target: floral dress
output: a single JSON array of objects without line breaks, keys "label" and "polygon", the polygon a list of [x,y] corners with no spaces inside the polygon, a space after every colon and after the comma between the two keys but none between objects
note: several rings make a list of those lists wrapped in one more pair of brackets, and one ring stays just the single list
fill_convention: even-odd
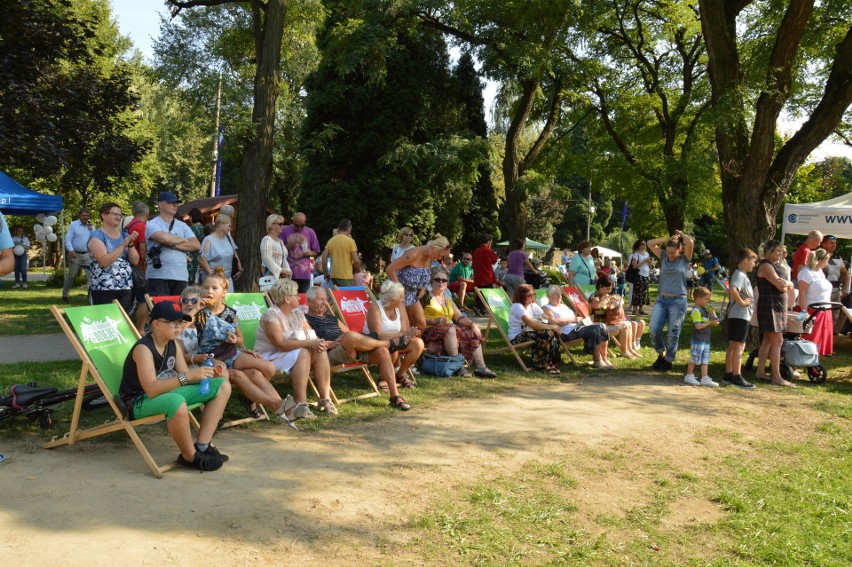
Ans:
[{"label": "floral dress", "polygon": [[406,266],[397,272],[399,282],[403,285],[405,290],[404,299],[404,305],[408,307],[417,303],[420,290],[424,289],[428,286],[431,274],[431,268],[427,267],[416,267]]}]

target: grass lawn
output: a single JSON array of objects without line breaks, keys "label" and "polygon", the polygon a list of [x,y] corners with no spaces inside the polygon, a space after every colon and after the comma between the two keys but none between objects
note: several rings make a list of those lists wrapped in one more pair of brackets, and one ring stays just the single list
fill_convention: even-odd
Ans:
[{"label": "grass lawn", "polygon": [[[695,431],[696,439],[720,437],[738,448],[733,456],[707,452],[696,465],[703,475],[684,468],[675,455],[649,458],[650,449],[641,444],[622,442],[604,449],[585,448],[561,454],[542,453],[519,468],[506,467],[505,472],[469,483],[454,483],[452,478],[411,516],[395,527],[395,539],[403,541],[403,550],[425,564],[460,565],[801,565],[840,566],[852,563],[852,547],[848,546],[852,459],[850,420],[852,416],[852,382],[833,379],[819,386],[801,382],[797,391],[759,385],[760,391],[770,395],[773,404],[812,407],[825,415],[816,432],[801,439],[772,443],[744,439],[743,433],[726,429],[723,424],[711,431]],[[540,373],[522,373],[506,355],[491,361],[500,378],[492,381],[420,378],[419,388],[404,393],[418,410],[436,407],[447,399],[485,397],[551,383],[552,379]],[[36,379],[43,385],[74,386],[79,368],[78,362],[0,365],[2,385]],[[299,424],[304,430],[341,429],[394,414],[383,397],[342,405],[340,417]],[[589,511],[580,506],[589,490],[603,490],[606,484],[630,485],[636,503],[622,510]],[[0,423],[0,447],[28,439],[34,451],[49,436],[34,423],[19,419]],[[682,521],[682,503],[712,503],[699,524]],[[68,427],[70,404],[56,406],[54,434],[62,434]],[[848,376],[852,362],[848,353],[829,362],[832,375]],[[341,395],[360,388],[361,381],[356,374],[334,383]],[[108,410],[96,410],[83,417],[88,426],[104,421]],[[618,361],[619,365],[637,371],[653,359],[649,352],[642,361]],[[567,369],[559,379],[571,383],[584,377],[584,370]],[[227,410],[230,417],[242,417],[242,408],[233,401]],[[713,352],[714,376],[719,373],[722,351]],[[595,381],[616,377],[617,371],[600,371]],[[248,429],[275,428],[280,424],[254,423]],[[492,458],[502,459],[499,449]]]},{"label": "grass lawn", "polygon": [[[735,449],[726,453],[709,451],[697,458],[698,473],[684,467],[678,454],[648,457],[649,449],[640,443],[623,442],[598,448],[584,447],[558,454],[542,453],[518,467],[507,466],[504,472],[467,483],[455,483],[450,476],[443,490],[434,492],[411,515],[393,527],[395,545],[424,564],[461,565],[852,565],[850,498],[852,491],[852,430],[852,339],[840,338],[837,357],[822,360],[830,376],[821,386],[800,380],[798,390],[775,388],[758,381],[759,390],[773,407],[808,408],[821,416],[815,429],[800,437],[766,443],[720,425],[710,431],[695,431],[696,442],[721,439]],[[522,372],[510,355],[488,357],[489,365],[500,375],[497,380],[419,378],[419,388],[402,392],[418,410],[438,408],[446,400],[488,397],[554,383],[549,375]],[[61,388],[75,387],[81,363],[77,362],[0,365],[0,394],[12,384],[32,381]],[[339,418],[300,423],[304,430],[343,429],[394,414],[384,396],[342,405]],[[29,440],[35,450],[47,437],[68,431],[71,403],[55,406],[53,432],[41,432],[37,423],[16,419],[0,422],[0,446]],[[588,510],[583,507],[584,495],[612,483],[628,484],[636,494],[635,503],[619,510]],[[614,359],[619,371],[595,371],[595,382],[616,378],[623,370],[647,375],[655,357],[646,334],[641,360]],[[335,390],[340,397],[363,390],[364,381],[358,373],[335,377]],[[719,378],[723,373],[725,344],[715,328],[710,375]],[[711,503],[701,524],[682,520],[684,502]],[[673,382],[682,380],[690,332],[682,333],[679,362],[669,376]],[[571,383],[590,377],[590,370],[565,366],[559,381]],[[109,414],[102,408],[84,415],[84,426],[102,423]],[[227,417],[244,417],[243,408],[235,401],[229,404]],[[280,424],[253,423],[247,429],[273,428]],[[41,311],[36,289],[29,310]],[[289,393],[289,384],[281,384],[279,391]],[[489,346],[498,346],[495,333]],[[492,458],[502,458],[498,449]],[[727,396],[737,391],[718,392]]]},{"label": "grass lawn", "polygon": [[[61,288],[50,287],[44,282],[30,282],[26,289],[12,287],[13,282],[4,281],[0,291],[0,336],[13,335],[28,335],[60,333],[61,330],[49,310],[51,304],[65,306],[61,298],[62,292]],[[80,306],[88,303],[86,290],[76,287],[71,290],[70,297],[70,306]]]}]

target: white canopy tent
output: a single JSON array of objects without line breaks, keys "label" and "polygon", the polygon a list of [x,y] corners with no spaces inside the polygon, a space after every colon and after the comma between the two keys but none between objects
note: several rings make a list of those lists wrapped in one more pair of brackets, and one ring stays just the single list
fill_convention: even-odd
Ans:
[{"label": "white canopy tent", "polygon": [[593,246],[593,248],[597,248],[600,258],[602,259],[606,257],[613,258],[613,259],[622,257],[622,254],[617,251],[601,246]]},{"label": "white canopy tent", "polygon": [[786,234],[806,235],[813,230],[818,230],[824,234],[830,234],[839,238],[852,239],[852,192],[839,197],[824,201],[811,203],[785,204],[784,209],[781,240],[783,244]]}]

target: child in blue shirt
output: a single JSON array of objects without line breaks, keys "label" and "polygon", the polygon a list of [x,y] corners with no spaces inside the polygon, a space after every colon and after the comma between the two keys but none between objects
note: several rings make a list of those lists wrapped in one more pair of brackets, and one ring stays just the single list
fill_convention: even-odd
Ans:
[{"label": "child in blue shirt", "polygon": [[[693,326],[691,341],[690,359],[684,381],[687,385],[713,387],[720,386],[708,376],[710,357],[711,327],[719,325],[719,320],[713,308],[709,305],[710,291],[705,287],[696,287],[693,293],[694,305],[687,315]],[[695,365],[700,365],[702,377],[700,381],[694,375]]]}]

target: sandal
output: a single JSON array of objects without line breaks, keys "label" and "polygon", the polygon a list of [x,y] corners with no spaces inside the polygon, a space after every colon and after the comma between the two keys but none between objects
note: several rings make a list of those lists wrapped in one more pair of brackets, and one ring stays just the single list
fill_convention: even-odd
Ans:
[{"label": "sandal", "polygon": [[485,378],[490,378],[488,379],[496,378],[496,374],[492,371],[486,367],[481,367],[483,368],[478,368],[474,371],[474,375],[478,377]]},{"label": "sandal", "polygon": [[457,372],[456,375],[457,376],[465,378],[469,378],[473,376],[472,375],[467,368],[463,368]]},{"label": "sandal", "polygon": [[561,370],[556,366],[552,366],[548,367],[547,372],[548,374],[552,375],[556,375],[561,374]]},{"label": "sandal", "polygon": [[240,394],[239,396],[239,400],[242,404],[251,418],[256,419],[260,419],[262,415],[255,402]]},{"label": "sandal", "polygon": [[416,382],[408,377],[406,376],[397,376],[396,379],[398,386],[408,389],[414,389],[416,386]]},{"label": "sandal", "polygon": [[406,349],[410,343],[410,338],[406,336],[402,336],[393,339],[389,341],[390,346],[389,351],[390,353],[394,353],[398,351]]},{"label": "sandal", "polygon": [[377,386],[381,391],[385,392],[389,392],[389,388],[388,383],[383,379],[379,379],[381,380],[377,381]]},{"label": "sandal", "polygon": [[389,405],[394,408],[403,411],[407,411],[411,409],[410,404],[405,401],[401,396],[394,396],[390,398]]}]

